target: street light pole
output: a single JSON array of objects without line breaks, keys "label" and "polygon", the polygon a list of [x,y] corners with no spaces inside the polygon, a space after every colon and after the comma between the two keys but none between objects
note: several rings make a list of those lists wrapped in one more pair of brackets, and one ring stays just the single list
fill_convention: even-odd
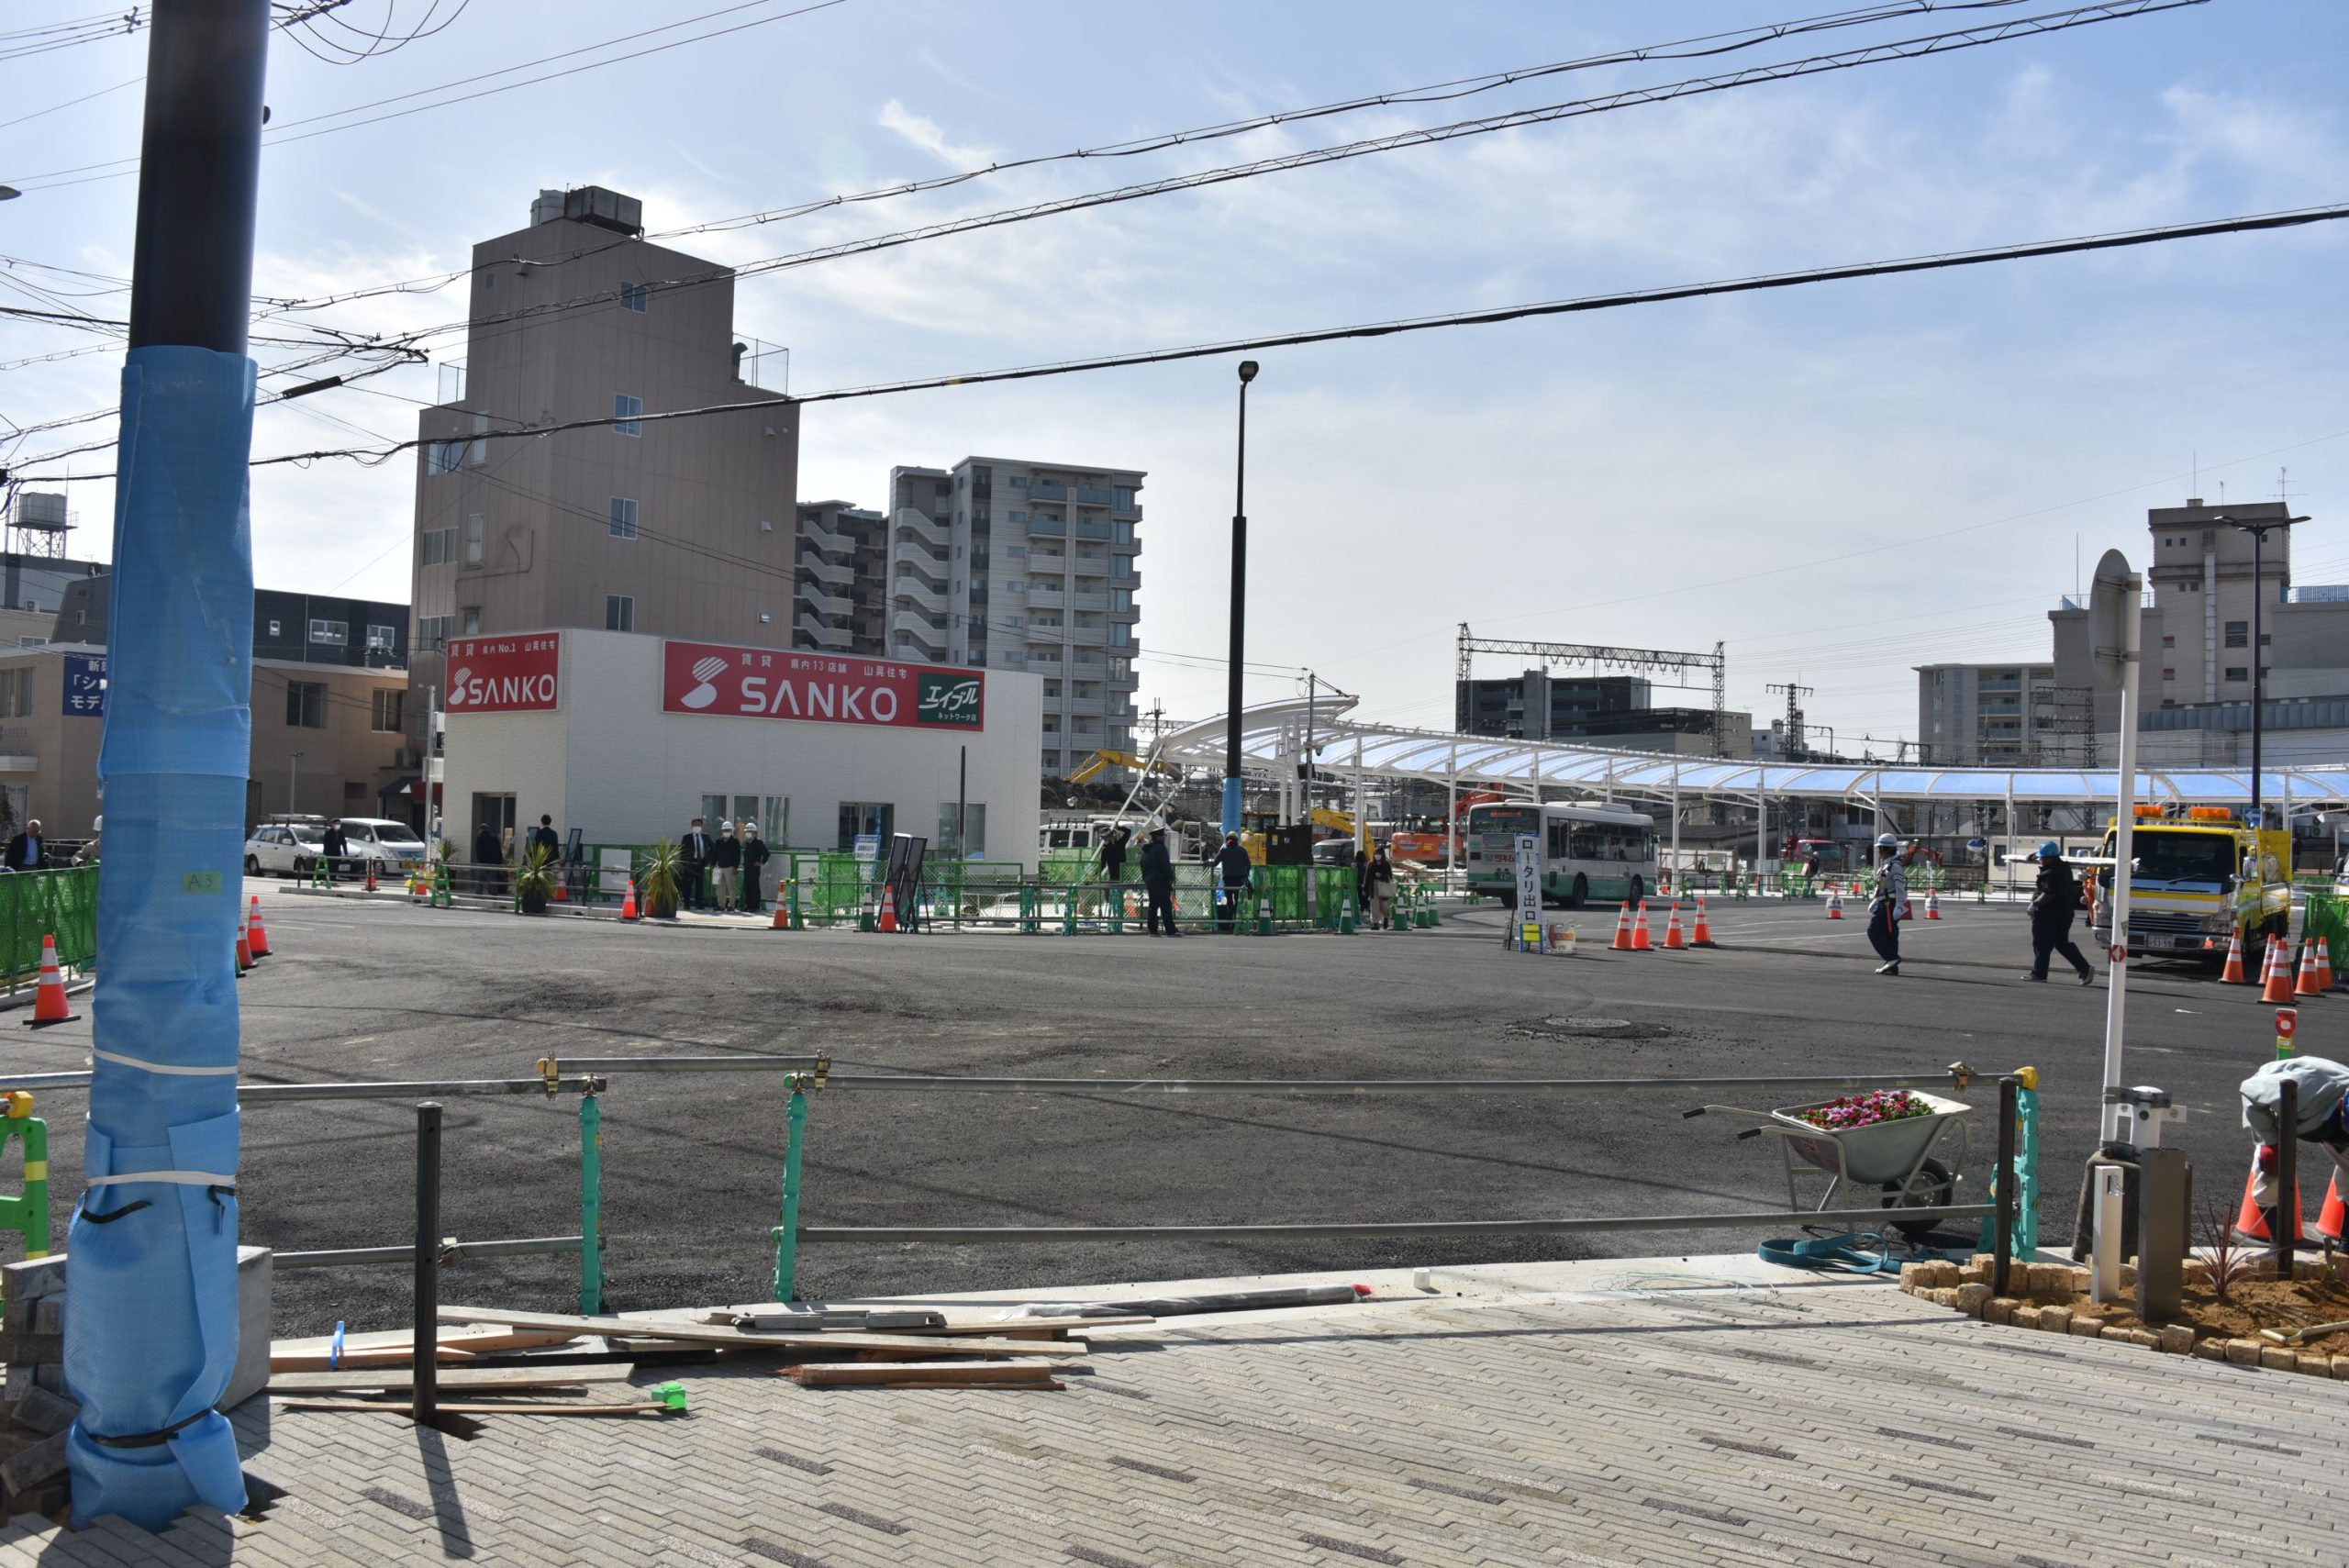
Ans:
[{"label": "street light pole", "polygon": [[1246,402],[1248,386],[1259,371],[1257,361],[1242,361],[1237,369],[1240,383],[1235,477],[1235,510],[1232,521],[1227,706],[1227,755],[1222,803],[1222,829],[1229,834],[1241,830],[1242,796],[1241,721],[1247,536],[1244,498]]},{"label": "street light pole", "polygon": [[2254,542],[2251,651],[2252,684],[2250,800],[2251,818],[2262,831],[2268,828],[2261,810],[2264,724],[2264,663],[2262,651],[2264,615],[2264,544],[2266,532],[2309,520],[2308,517],[2291,517],[2246,523],[2223,515],[2213,519],[2252,535]]},{"label": "street light pole", "polygon": [[289,792],[287,810],[289,816],[298,815],[298,763],[303,754],[299,750],[289,753]]}]

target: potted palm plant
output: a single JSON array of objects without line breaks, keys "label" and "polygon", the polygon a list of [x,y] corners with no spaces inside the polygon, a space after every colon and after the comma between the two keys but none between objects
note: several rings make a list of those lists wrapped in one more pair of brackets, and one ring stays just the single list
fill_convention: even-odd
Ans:
[{"label": "potted palm plant", "polygon": [[553,854],[541,845],[529,850],[513,877],[519,912],[528,915],[541,915],[545,913],[561,872]]},{"label": "potted palm plant", "polygon": [[637,884],[644,915],[651,918],[674,919],[679,907],[682,879],[682,864],[678,846],[665,841],[653,844],[641,852],[637,863]]}]

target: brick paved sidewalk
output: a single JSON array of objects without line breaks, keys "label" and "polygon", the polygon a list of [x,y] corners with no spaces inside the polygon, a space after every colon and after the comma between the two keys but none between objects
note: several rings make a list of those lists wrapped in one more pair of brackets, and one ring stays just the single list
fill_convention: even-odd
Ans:
[{"label": "brick paved sidewalk", "polygon": [[807,1391],[763,1371],[648,1370],[643,1385],[678,1375],[692,1392],[690,1418],[645,1422],[498,1416],[470,1443],[415,1430],[396,1416],[274,1411],[258,1399],[238,1412],[250,1472],[288,1491],[263,1523],[186,1518],[159,1540],[121,1529],[0,1532],[0,1565],[369,1564],[464,1558],[502,1564],[1638,1564],[1947,1563],[1990,1568],[2097,1568],[2118,1563],[2301,1564],[2340,1561],[2349,1512],[2336,1481],[2349,1392],[2337,1385],[1983,1325],[1878,1286],[1792,1284],[1748,1291],[1497,1292],[1097,1335],[1092,1368],[1064,1393]]}]

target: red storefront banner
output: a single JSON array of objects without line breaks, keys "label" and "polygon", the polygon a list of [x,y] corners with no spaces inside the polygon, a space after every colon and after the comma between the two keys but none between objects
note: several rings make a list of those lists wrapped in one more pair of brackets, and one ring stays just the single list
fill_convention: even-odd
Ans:
[{"label": "red storefront banner", "polygon": [[450,638],[446,646],[448,685],[441,703],[451,714],[554,710],[559,705],[560,632],[512,637]]},{"label": "red storefront banner", "polygon": [[967,668],[944,668],[861,657],[669,640],[664,645],[662,709],[672,713],[796,719],[889,727],[978,730],[984,728],[984,673]]}]

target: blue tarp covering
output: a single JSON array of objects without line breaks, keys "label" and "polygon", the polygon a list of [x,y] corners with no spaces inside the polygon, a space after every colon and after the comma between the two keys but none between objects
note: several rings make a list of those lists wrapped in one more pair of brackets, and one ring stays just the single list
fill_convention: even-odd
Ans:
[{"label": "blue tarp covering", "polygon": [[87,1189],[70,1223],[65,1373],[82,1409],[68,1439],[75,1523],[111,1513],[155,1530],[193,1502],[236,1512],[246,1502],[239,1457],[228,1420],[209,1411],[231,1374],[237,1346],[238,1009],[233,963],[249,758],[252,584],[248,522],[248,467],[255,377],[250,360],[184,346],[132,350],[124,374],[110,629],[111,685],[99,766],[107,817],[96,929],[104,962],[92,1006],[95,1055],[85,1158]]}]

